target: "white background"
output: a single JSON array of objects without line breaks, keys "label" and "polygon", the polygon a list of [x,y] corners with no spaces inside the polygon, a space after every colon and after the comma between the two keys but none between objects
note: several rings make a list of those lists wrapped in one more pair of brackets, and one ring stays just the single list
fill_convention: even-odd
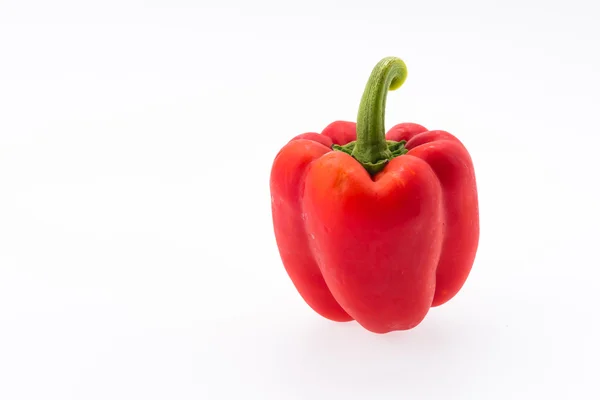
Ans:
[{"label": "white background", "polygon": [[[599,322],[597,316],[600,224],[598,111],[600,107],[598,6],[592,1],[305,1],[301,2],[251,1],[0,1],[0,399],[100,399],[598,399]],[[409,121],[456,134],[470,150],[476,167],[481,203],[481,242],[474,269],[464,289],[448,304],[432,310],[423,323],[411,331],[373,335],[354,323],[338,324],[319,317],[302,302],[281,266],[272,231],[268,182],[272,160],[281,146],[298,133],[320,130],[335,119],[354,120],[365,82],[376,62],[389,54],[405,59],[410,73],[406,84],[388,97],[387,125]]]}]

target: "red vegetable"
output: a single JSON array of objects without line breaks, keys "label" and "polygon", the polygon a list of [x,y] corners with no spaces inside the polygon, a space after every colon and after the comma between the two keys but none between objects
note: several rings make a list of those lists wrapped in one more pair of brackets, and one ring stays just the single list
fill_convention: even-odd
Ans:
[{"label": "red vegetable", "polygon": [[296,137],[281,149],[274,161],[270,182],[274,228],[280,255],[287,272],[302,297],[318,314],[335,321],[356,321],[370,331],[380,333],[413,328],[421,322],[430,308],[447,302],[460,290],[468,276],[475,258],[479,236],[478,199],[473,165],[469,154],[461,142],[448,132],[437,130],[429,131],[421,125],[405,123],[394,126],[385,135],[384,114],[387,91],[399,88],[406,78],[406,65],[399,59],[391,57],[380,61],[372,72],[361,101],[357,123],[339,121],[331,124],[321,133],[306,133]]}]

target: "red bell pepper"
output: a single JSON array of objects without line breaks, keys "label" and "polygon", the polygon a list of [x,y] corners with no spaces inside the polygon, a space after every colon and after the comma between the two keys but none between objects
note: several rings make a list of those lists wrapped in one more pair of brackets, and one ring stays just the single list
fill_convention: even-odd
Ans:
[{"label": "red bell pepper", "polygon": [[283,147],[274,160],[270,180],[274,229],[279,252],[287,272],[303,299],[319,314],[334,321],[356,321],[370,331],[380,333],[413,328],[422,321],[431,307],[441,305],[456,295],[465,282],[474,262],[479,236],[478,200],[474,170],[470,155],[458,139],[446,131],[428,130],[420,125],[404,122],[384,132],[384,116],[387,91],[398,89],[406,79],[407,72],[404,61],[390,56],[377,63],[368,81],[359,108],[357,123],[338,121],[331,124],[321,133],[306,133],[296,137]]}]

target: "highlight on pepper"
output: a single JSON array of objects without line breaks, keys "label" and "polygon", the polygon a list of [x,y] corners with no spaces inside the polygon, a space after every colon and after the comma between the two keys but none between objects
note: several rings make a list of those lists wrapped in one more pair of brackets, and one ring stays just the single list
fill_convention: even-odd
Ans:
[{"label": "highlight on pepper", "polygon": [[479,242],[479,218],[477,188],[472,160],[465,146],[454,135],[442,130],[431,130],[414,123],[399,123],[386,132],[384,126],[387,91],[399,88],[406,80],[407,68],[400,58],[386,57],[373,68],[361,99],[356,122],[336,121],[327,126],[321,133],[311,132],[296,136],[280,150],[273,163],[270,179],[273,221],[276,240],[282,262],[297,291],[311,308],[326,319],[342,322],[354,320],[371,332],[383,333],[414,328],[424,319],[430,308],[444,304],[455,296],[463,286],[472,268]]}]

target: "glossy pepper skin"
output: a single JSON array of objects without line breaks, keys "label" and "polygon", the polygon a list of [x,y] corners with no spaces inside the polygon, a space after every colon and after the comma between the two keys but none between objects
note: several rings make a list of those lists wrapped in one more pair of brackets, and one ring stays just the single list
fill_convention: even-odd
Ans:
[{"label": "glossy pepper skin", "polygon": [[400,59],[391,57],[383,59],[374,69],[362,98],[357,123],[338,121],[329,125],[320,133],[307,133],[297,136],[281,149],[274,161],[270,181],[273,220],[276,240],[285,269],[302,297],[318,314],[335,321],[356,321],[371,332],[380,333],[413,328],[422,321],[431,307],[441,305],[456,295],[466,281],[475,258],[479,236],[478,200],[474,170],[471,158],[464,145],[450,133],[439,130],[430,131],[418,124],[405,123],[394,126],[386,134],[383,127],[386,93],[402,85],[406,77],[406,66]]}]

